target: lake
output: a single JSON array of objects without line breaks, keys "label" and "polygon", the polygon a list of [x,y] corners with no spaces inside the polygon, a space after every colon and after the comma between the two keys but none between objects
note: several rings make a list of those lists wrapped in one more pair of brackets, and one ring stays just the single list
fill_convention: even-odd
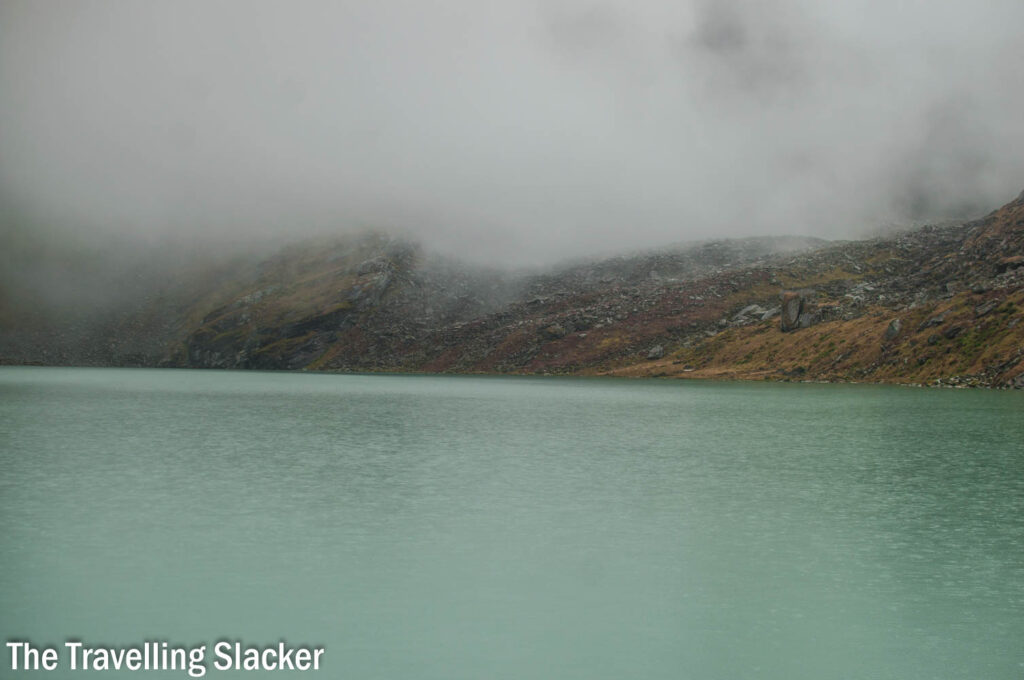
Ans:
[{"label": "lake", "polygon": [[[190,646],[223,640],[324,647],[320,677],[371,679],[637,679],[1024,678],[1024,393],[841,385],[760,384],[543,378],[382,376],[165,370],[4,367],[0,369],[0,628],[3,639],[62,646],[67,639],[122,648],[149,640]],[[40,677],[40,672],[10,673],[5,648],[3,677]],[[63,667],[43,677],[83,677]],[[209,667],[206,678],[242,676]],[[190,677],[180,669],[144,677]]]}]

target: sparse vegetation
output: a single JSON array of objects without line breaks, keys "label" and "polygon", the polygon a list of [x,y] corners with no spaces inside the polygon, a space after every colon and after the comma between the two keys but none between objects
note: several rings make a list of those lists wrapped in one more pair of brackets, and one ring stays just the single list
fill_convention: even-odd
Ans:
[{"label": "sparse vegetation", "polygon": [[[541,275],[515,277],[428,259],[415,246],[377,234],[294,246],[260,262],[247,264],[219,284],[177,297],[179,310],[161,350],[138,363],[188,366],[330,370],[529,373],[799,380],[842,380],[943,383],[970,376],[968,384],[1016,385],[1022,382],[1024,268],[986,268],[977,263],[1002,261],[1024,248],[1024,204],[1020,199],[976,224],[923,229],[894,238],[834,245],[764,239],[703,244],[677,251],[659,252],[568,267]],[[801,290],[788,333],[780,329],[782,291]],[[118,326],[125,334],[140,317],[128,316]],[[796,254],[785,250],[795,245],[819,247]],[[159,319],[159,310],[146,308],[144,318]],[[99,362],[118,364],[116,354]]]}]

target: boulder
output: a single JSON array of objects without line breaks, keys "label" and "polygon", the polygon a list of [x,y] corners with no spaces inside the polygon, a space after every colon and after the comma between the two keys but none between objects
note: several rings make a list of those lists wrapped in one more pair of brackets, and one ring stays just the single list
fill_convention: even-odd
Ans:
[{"label": "boulder", "polygon": [[647,355],[647,360],[655,360],[663,358],[665,353],[664,347],[661,345],[656,345],[650,349]]},{"label": "boulder", "polygon": [[897,318],[892,320],[889,324],[884,333],[884,340],[890,341],[896,338],[900,333],[902,329],[902,324],[901,320]]},{"label": "boulder", "polygon": [[748,323],[750,317],[754,317],[760,319],[769,310],[767,310],[756,304],[752,304],[745,307],[741,310],[733,317],[732,322],[734,324]]},{"label": "boulder", "polygon": [[782,295],[780,323],[780,329],[784,332],[792,331],[801,328],[805,328],[822,320],[819,311],[811,301],[816,292],[811,289],[803,289],[792,291],[783,291]]},{"label": "boulder", "polygon": [[787,332],[795,330],[800,327],[799,322],[803,306],[803,297],[797,292],[783,292],[782,297],[780,324],[780,328],[783,332]]},{"label": "boulder", "polygon": [[806,328],[812,325],[818,321],[818,315],[810,312],[802,312],[798,318],[798,328]]}]

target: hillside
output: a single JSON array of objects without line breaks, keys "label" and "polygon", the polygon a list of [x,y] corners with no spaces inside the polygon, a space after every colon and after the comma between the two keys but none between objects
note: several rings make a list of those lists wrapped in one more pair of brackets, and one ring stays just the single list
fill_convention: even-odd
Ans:
[{"label": "hillside", "polygon": [[609,373],[620,375],[652,375],[755,379],[862,381],[961,386],[1024,386],[1024,192],[1016,200],[980,220],[952,228],[924,228],[893,239],[832,246],[772,269],[770,274],[783,286],[774,303],[779,317],[753,321],[734,314],[736,306],[723,305],[718,329],[679,347],[659,360],[614,367]]},{"label": "hillside", "polygon": [[259,369],[556,374],[891,382],[1024,387],[1024,194],[981,220],[959,225],[925,227],[887,238],[833,243],[794,237],[717,241],[564,266],[544,273],[509,272],[470,266],[431,255],[416,245],[375,233],[305,242],[264,257],[194,264],[189,275],[113,312],[88,332],[68,335],[58,320],[26,325],[10,310],[4,315],[0,356],[9,362]]}]

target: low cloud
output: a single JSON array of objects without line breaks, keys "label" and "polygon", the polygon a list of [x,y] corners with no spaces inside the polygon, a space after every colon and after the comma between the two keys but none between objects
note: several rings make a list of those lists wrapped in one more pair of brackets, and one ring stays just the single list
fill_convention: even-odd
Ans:
[{"label": "low cloud", "polygon": [[375,227],[411,234],[440,250],[478,260],[528,264],[707,237],[786,233],[852,238],[885,223],[976,214],[1013,198],[1024,184],[1022,108],[1024,5],[1014,0],[943,3],[917,1],[695,0],[688,2],[267,2],[108,2],[44,3],[14,0],[0,6],[0,195],[7,224],[30,224],[41,232],[149,242],[224,243]]}]

